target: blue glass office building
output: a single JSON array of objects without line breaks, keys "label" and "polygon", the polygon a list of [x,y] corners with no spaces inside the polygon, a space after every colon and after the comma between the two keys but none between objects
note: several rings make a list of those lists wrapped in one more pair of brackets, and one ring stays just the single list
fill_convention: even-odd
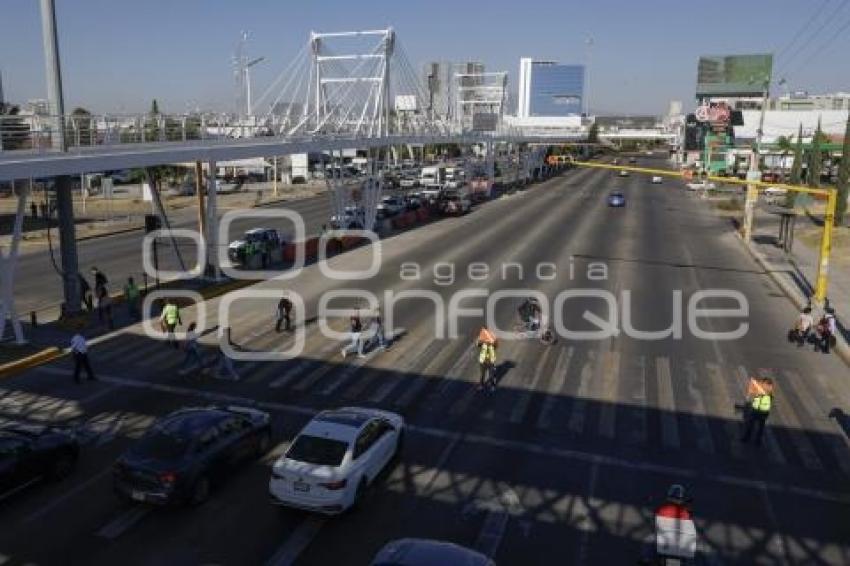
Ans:
[{"label": "blue glass office building", "polygon": [[531,117],[580,115],[583,111],[584,95],[585,67],[581,65],[572,65],[541,61],[533,61],[526,59],[521,64],[520,91],[520,115]]}]

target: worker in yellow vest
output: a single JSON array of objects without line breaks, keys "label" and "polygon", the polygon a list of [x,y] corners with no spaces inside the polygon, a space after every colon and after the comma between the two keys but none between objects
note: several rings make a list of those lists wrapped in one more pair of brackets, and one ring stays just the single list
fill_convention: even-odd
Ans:
[{"label": "worker in yellow vest", "polygon": [[476,346],[478,349],[478,359],[480,371],[479,389],[483,389],[487,387],[495,388],[495,376],[493,375],[496,361],[496,351],[497,341],[493,333],[485,327],[480,330]]},{"label": "worker in yellow vest", "polygon": [[160,322],[164,332],[167,332],[169,344],[173,346],[175,349],[179,347],[174,334],[176,326],[183,323],[180,318],[179,310],[173,299],[167,299],[166,304],[163,308],[160,317]]},{"label": "worker in yellow vest", "polygon": [[761,385],[748,400],[748,404],[746,408],[746,415],[745,430],[741,440],[746,443],[754,433],[754,442],[760,446],[766,421],[772,408],[773,390],[773,384],[771,379],[766,379],[761,381]]}]

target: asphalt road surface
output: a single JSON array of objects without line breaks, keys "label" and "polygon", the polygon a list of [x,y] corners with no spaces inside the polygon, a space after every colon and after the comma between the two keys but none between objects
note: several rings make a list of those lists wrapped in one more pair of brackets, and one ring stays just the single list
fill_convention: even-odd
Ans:
[{"label": "asphalt road surface", "polygon": [[[850,451],[846,410],[850,403],[847,368],[838,359],[787,345],[785,331],[795,319],[795,310],[745,252],[725,222],[673,182],[655,186],[638,174],[623,179],[603,170],[574,170],[522,192],[488,203],[465,217],[440,221],[383,241],[380,273],[364,281],[332,282],[311,265],[295,281],[267,281],[251,289],[288,289],[302,295],[306,304],[306,350],[298,360],[237,363],[241,382],[184,381],[176,373],[182,355],[133,327],[91,348],[100,383],[73,385],[67,358],[0,383],[0,417],[62,422],[77,427],[84,444],[77,473],[62,483],[35,486],[0,504],[0,556],[10,564],[365,564],[390,539],[412,536],[454,541],[489,554],[500,564],[634,564],[653,529],[652,514],[671,482],[685,483],[693,495],[701,564],[850,564]],[[235,474],[201,507],[157,509],[121,503],[111,492],[110,464],[157,417],[182,406],[245,402],[273,414],[275,448],[267,457]],[[271,463],[315,411],[342,405],[376,406],[403,413],[410,428],[401,458],[371,489],[361,509],[336,518],[323,518],[272,506],[267,498]],[[470,348],[482,320],[477,314],[459,317],[457,338],[439,337],[435,300],[449,302],[461,290],[481,291],[460,301],[463,308],[483,307],[489,295],[512,289],[541,291],[550,302],[564,290],[576,293],[553,312],[571,330],[594,330],[593,315],[608,318],[606,303],[586,290],[607,291],[618,297],[618,335],[590,340],[560,338],[552,347],[533,340],[504,340],[498,349],[499,382],[495,392],[476,391],[477,368]],[[340,342],[321,336],[315,318],[319,298],[332,289],[365,289],[382,296],[385,291],[427,290],[431,298],[400,299],[392,314],[398,337],[390,349],[353,361],[340,359]],[[293,336],[273,333],[273,299],[243,298],[233,303],[230,315],[234,341],[251,351],[289,348]],[[687,325],[688,301],[701,289],[739,290],[749,306],[745,318],[698,318],[701,329],[726,333],[747,322],[747,334],[733,341],[698,339]],[[746,375],[770,374],[776,382],[776,396],[763,447],[739,442],[741,417],[734,406],[742,402]],[[667,329],[680,307],[686,320],[682,336],[651,340],[634,333]],[[337,270],[367,266],[372,250],[363,248],[330,260]],[[498,300],[494,313],[501,328],[512,327],[518,299]],[[605,198],[616,187],[627,196],[625,209],[607,208]],[[207,303],[207,329],[215,325],[220,301]],[[706,299],[701,307],[730,308],[730,300]],[[356,298],[341,298],[333,306],[356,306]],[[410,261],[421,266],[420,278],[412,276]],[[452,282],[443,261],[456,266]],[[215,332],[203,338],[212,346]],[[184,322],[197,315],[187,309]]]}]

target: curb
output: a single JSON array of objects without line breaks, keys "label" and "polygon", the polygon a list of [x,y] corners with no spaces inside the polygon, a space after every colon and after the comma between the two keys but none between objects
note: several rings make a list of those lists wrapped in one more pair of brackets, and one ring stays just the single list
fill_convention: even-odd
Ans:
[{"label": "curb", "polygon": [[[780,288],[786,296],[795,306],[798,310],[802,310],[808,303],[808,299],[794,286],[783,276],[783,272],[779,272],[772,269],[766,257],[749,243],[744,241],[742,236],[736,230],[735,235],[751,256],[755,259],[765,272]],[[840,332],[836,337],[836,345],[833,350],[842,360],[850,368],[850,347]]]},{"label": "curb", "polygon": [[40,366],[64,355],[64,352],[58,347],[52,346],[34,354],[6,364],[0,365],[0,378],[7,378],[33,367]]},{"label": "curb", "polygon": [[105,233],[85,236],[79,237],[76,240],[77,242],[97,239],[109,237],[138,231],[143,230],[144,226],[139,226],[131,228],[127,228]]}]

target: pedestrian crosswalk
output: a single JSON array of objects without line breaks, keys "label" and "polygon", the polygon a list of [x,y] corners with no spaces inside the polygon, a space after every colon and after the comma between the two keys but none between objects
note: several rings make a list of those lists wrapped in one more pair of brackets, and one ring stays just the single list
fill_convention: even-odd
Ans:
[{"label": "pedestrian crosswalk", "polygon": [[[774,408],[768,422],[758,460],[777,466],[792,466],[808,471],[837,471],[850,477],[850,439],[829,413],[838,398],[827,378],[803,378],[804,373],[794,368],[763,369],[680,357],[673,351],[663,356],[621,351],[610,344],[559,343],[549,347],[533,341],[504,343],[499,353],[502,374],[495,392],[478,391],[478,368],[474,345],[460,341],[414,338],[402,340],[388,351],[372,350],[364,358],[339,356],[341,345],[310,333],[305,356],[289,360],[235,362],[240,382],[192,382],[194,388],[227,388],[227,392],[270,400],[297,400],[315,408],[344,404],[363,404],[401,411],[410,418],[422,414],[461,418],[487,426],[494,423],[543,434],[582,438],[615,445],[645,447],[663,453],[689,452],[744,462],[754,460],[752,446],[739,441],[747,377],[767,370],[778,385]],[[91,356],[97,367],[121,367],[129,377],[149,379],[164,384],[175,381],[184,353],[163,343],[130,336],[94,347]],[[273,340],[285,349],[285,337]]]}]

